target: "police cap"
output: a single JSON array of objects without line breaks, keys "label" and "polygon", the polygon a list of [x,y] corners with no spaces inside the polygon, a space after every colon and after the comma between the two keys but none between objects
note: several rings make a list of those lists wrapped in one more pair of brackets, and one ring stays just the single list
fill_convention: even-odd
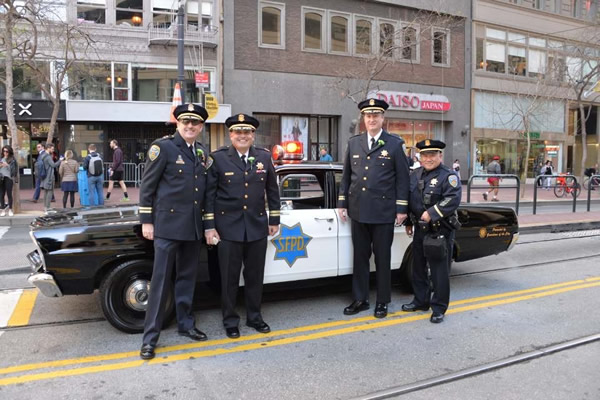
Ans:
[{"label": "police cap", "polygon": [[421,141],[416,144],[416,146],[421,152],[432,151],[439,151],[441,152],[446,146],[447,145],[443,142],[438,140],[431,139],[427,139]]},{"label": "police cap", "polygon": [[180,105],[175,108],[173,112],[174,117],[178,120],[181,119],[198,119],[204,122],[208,117],[208,113],[206,109],[202,106],[191,103],[187,104]]},{"label": "police cap", "polygon": [[384,111],[388,109],[389,106],[388,103],[383,100],[370,98],[372,99],[367,99],[363,101],[358,104],[358,108],[360,109],[361,113],[384,113]]},{"label": "police cap", "polygon": [[255,130],[259,125],[259,121],[251,116],[244,114],[240,113],[232,116],[226,119],[225,124],[230,131],[235,130]]}]

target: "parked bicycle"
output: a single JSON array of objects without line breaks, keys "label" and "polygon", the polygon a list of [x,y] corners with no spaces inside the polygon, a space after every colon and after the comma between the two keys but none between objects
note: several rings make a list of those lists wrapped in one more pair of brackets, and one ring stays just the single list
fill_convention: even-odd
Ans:
[{"label": "parked bicycle", "polygon": [[[583,181],[583,186],[585,190],[589,190],[590,182],[591,178],[586,176]],[[599,188],[600,184],[600,179],[596,178],[594,178],[592,184],[592,190],[596,190]]]},{"label": "parked bicycle", "polygon": [[575,179],[572,177],[564,176],[567,174],[560,174],[556,179],[556,184],[554,188],[554,193],[556,197],[563,197],[569,194],[577,198],[581,191],[581,185],[578,183],[575,184]]}]

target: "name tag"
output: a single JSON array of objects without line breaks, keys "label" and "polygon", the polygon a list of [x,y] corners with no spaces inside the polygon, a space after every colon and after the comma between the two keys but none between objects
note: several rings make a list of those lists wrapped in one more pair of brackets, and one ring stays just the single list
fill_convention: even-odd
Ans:
[{"label": "name tag", "polygon": [[229,176],[234,175],[234,172],[225,172],[224,174],[225,176]]},{"label": "name tag", "polygon": [[353,158],[360,158],[360,155],[353,155]]}]

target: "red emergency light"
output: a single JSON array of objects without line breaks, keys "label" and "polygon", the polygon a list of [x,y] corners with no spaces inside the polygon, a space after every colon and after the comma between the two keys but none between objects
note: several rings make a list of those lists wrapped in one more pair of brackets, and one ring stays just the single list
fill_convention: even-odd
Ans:
[{"label": "red emergency light", "polygon": [[298,162],[302,160],[304,156],[303,151],[303,143],[299,141],[287,141],[279,145],[275,145],[272,150],[272,158],[277,161],[285,163],[289,163]]}]

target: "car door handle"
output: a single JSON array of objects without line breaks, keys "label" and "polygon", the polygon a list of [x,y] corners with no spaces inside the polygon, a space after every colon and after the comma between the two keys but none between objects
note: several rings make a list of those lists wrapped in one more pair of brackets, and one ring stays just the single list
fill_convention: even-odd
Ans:
[{"label": "car door handle", "polygon": [[313,219],[319,221],[324,220],[328,222],[333,222],[334,220],[334,219],[330,217],[326,217],[320,218],[321,217],[316,217]]}]

